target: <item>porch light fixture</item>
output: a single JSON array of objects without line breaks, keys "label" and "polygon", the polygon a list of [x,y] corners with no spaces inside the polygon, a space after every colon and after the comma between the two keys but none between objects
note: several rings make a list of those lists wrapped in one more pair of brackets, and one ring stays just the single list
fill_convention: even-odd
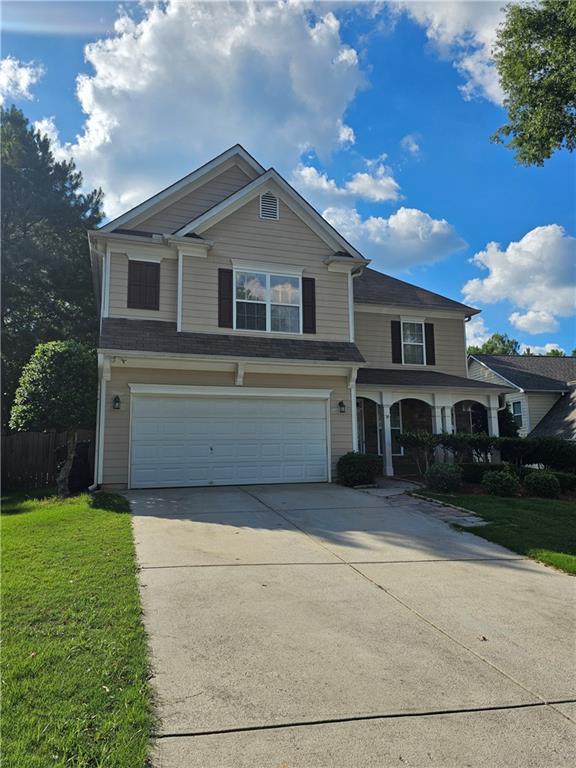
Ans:
[{"label": "porch light fixture", "polygon": [[345,402],[341,400],[338,404],[339,410],[340,413],[344,414],[346,411],[346,406]]},{"label": "porch light fixture", "polygon": [[119,410],[121,406],[121,401],[119,395],[115,395],[112,401],[112,408],[115,410]]}]

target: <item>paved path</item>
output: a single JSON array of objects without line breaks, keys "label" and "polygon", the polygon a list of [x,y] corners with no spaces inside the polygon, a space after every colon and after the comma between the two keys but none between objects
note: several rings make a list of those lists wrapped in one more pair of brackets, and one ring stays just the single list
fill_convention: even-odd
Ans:
[{"label": "paved path", "polygon": [[459,532],[422,510],[423,501],[404,496],[382,497],[329,485],[131,491],[146,626],[150,641],[159,718],[154,760],[158,768],[264,768],[362,768],[366,766],[478,766],[567,767],[576,764],[576,720],[574,579],[529,561],[467,532]]}]

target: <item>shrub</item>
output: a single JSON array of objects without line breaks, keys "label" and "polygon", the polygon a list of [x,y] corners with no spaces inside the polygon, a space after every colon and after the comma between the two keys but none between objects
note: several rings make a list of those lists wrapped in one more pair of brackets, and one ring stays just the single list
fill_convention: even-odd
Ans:
[{"label": "shrub", "polygon": [[494,471],[486,472],[482,480],[482,484],[491,495],[504,496],[517,496],[520,490],[520,485],[515,475],[508,470],[502,471]]},{"label": "shrub", "polygon": [[429,488],[436,491],[445,492],[455,491],[460,489],[462,485],[462,470],[458,465],[437,463],[431,466],[425,474],[426,483]]},{"label": "shrub", "polygon": [[534,450],[536,443],[532,438],[510,437],[501,437],[496,442],[496,447],[500,449],[503,461],[509,462],[519,467],[526,463],[532,463],[530,455]]},{"label": "shrub", "polygon": [[507,464],[498,463],[476,462],[461,462],[460,466],[462,470],[462,477],[465,482],[476,483],[481,483],[486,472],[493,471],[497,472],[510,470]]},{"label": "shrub", "polygon": [[552,473],[556,478],[559,482],[561,491],[565,493],[568,492],[576,491],[576,474],[569,472],[559,472],[557,471]]},{"label": "shrub", "polygon": [[530,496],[549,498],[558,498],[560,494],[560,484],[557,478],[551,472],[538,471],[529,473],[525,478],[524,487]]},{"label": "shrub", "polygon": [[434,461],[434,449],[442,443],[442,435],[429,433],[424,431],[417,431],[415,432],[405,432],[398,435],[398,443],[408,450],[411,456],[415,461],[420,475],[424,475]]},{"label": "shrub", "polygon": [[376,477],[382,474],[382,459],[379,455],[350,452],[341,456],[337,463],[337,475],[339,483],[346,486],[369,485],[374,483]]},{"label": "shrub", "polygon": [[572,472],[576,469],[576,442],[554,437],[544,437],[540,438],[531,438],[532,448],[529,455],[527,463],[541,464],[546,467],[553,470]]}]

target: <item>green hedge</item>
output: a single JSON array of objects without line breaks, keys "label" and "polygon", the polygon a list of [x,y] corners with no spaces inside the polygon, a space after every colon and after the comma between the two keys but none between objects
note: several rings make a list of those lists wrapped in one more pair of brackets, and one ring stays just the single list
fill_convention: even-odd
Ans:
[{"label": "green hedge", "polygon": [[370,485],[374,484],[376,477],[382,475],[382,459],[379,455],[350,452],[340,457],[337,463],[337,472],[338,482],[343,485],[351,487],[361,485]]},{"label": "green hedge", "polygon": [[444,464],[437,463],[430,467],[425,475],[426,484],[432,490],[443,492],[451,492],[459,490],[462,485],[462,469],[457,465],[444,463]]},{"label": "green hedge", "polygon": [[505,471],[509,468],[507,464],[499,463],[475,462],[461,462],[459,466],[462,468],[462,478],[464,482],[475,483],[481,483],[485,473],[491,471]]},{"label": "green hedge", "polygon": [[560,484],[557,478],[551,472],[538,471],[527,474],[524,480],[524,486],[529,496],[547,498],[559,498],[560,492]]},{"label": "green hedge", "polygon": [[481,484],[485,487],[489,494],[506,497],[511,497],[519,495],[521,488],[520,484],[516,476],[510,471],[493,471],[485,473]]}]

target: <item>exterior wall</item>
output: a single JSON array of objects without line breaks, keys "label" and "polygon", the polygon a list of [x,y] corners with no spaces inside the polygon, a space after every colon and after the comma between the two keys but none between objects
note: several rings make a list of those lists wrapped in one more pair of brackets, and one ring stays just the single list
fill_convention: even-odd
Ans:
[{"label": "exterior wall", "polygon": [[504,381],[500,376],[490,369],[481,364],[475,360],[470,360],[468,364],[468,376],[473,379],[481,381],[500,385],[509,386],[508,382]]},{"label": "exterior wall", "polygon": [[524,393],[520,396],[510,395],[506,395],[506,401],[511,404],[513,400],[521,400],[523,404],[522,408],[523,412],[523,427],[519,434],[524,437],[532,430],[533,430],[560,397],[559,393],[539,392]]},{"label": "exterior wall", "polygon": [[[111,379],[107,382],[103,465],[103,485],[109,487],[126,488],[128,483],[130,406],[129,383],[211,386],[234,386],[234,374],[230,372],[200,371],[185,371],[147,368],[143,369],[111,367]],[[252,387],[278,387],[283,388],[332,389],[330,413],[331,417],[330,429],[333,466],[340,455],[352,450],[352,413],[351,400],[346,377],[329,376],[253,374],[246,373],[243,386]],[[113,410],[110,405],[115,395],[119,395],[121,402],[121,410]],[[340,414],[338,404],[341,399],[346,403],[346,414]]]},{"label": "exterior wall", "polygon": [[128,278],[128,257],[125,253],[114,253],[110,254],[110,277],[109,316],[114,317],[122,317],[161,320],[176,322],[177,304],[177,262],[176,258],[167,257],[162,259],[160,263],[160,305],[158,311],[150,310],[133,309],[127,307]]},{"label": "exterior wall", "polygon": [[134,224],[131,228],[147,232],[171,234],[185,225],[250,182],[251,178],[239,166],[233,165],[195,190],[138,224]]},{"label": "exterior wall", "polygon": [[[391,334],[391,321],[400,319],[400,315],[355,311],[355,340],[369,367],[398,369],[399,365],[392,363]],[[402,366],[408,368],[433,370],[463,377],[467,377],[465,331],[463,318],[421,317],[427,322],[433,323],[435,340],[436,366]],[[418,312],[412,313],[408,307],[405,314],[419,316]]]},{"label": "exterior wall", "polygon": [[[348,278],[345,273],[329,272],[323,260],[334,252],[281,201],[279,221],[263,220],[259,218],[259,200],[256,198],[203,233],[203,237],[214,242],[207,258],[185,257],[183,271],[183,331],[215,333],[237,333],[229,329],[218,327],[218,268],[231,268],[233,259],[304,267],[303,275],[316,278],[316,334],[299,336],[281,333],[281,337],[339,341],[349,341],[348,302]],[[241,335],[262,335],[262,332],[237,331]]]},{"label": "exterior wall", "polygon": [[505,398],[505,402],[510,408],[511,413],[512,411],[512,403],[518,401],[522,403],[522,416],[523,424],[518,433],[520,437],[525,437],[530,431],[532,429],[528,401],[528,394],[521,392],[511,394],[506,394]]}]

